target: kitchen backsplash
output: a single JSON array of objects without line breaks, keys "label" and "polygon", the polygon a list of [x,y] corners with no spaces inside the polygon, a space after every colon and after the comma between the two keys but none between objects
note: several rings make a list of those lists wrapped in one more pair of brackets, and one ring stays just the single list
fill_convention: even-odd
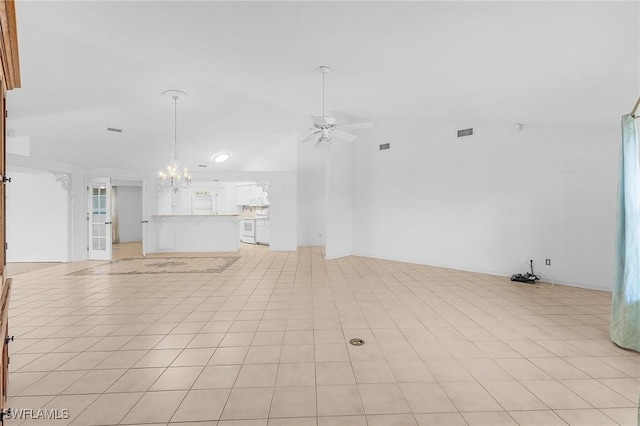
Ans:
[{"label": "kitchen backsplash", "polygon": [[255,218],[256,216],[256,212],[259,211],[264,211],[268,212],[270,208],[266,207],[244,206],[243,206],[242,210],[241,217],[246,218]]}]

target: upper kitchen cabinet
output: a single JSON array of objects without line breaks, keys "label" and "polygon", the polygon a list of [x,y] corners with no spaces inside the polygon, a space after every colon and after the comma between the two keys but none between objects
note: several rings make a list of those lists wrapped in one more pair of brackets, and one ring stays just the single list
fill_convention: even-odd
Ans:
[{"label": "upper kitchen cabinet", "polygon": [[254,184],[249,188],[251,188],[250,197],[250,201],[249,206],[256,206],[260,207],[269,205],[267,193],[264,192],[262,187],[257,185],[258,184]]},{"label": "upper kitchen cabinet", "polygon": [[236,183],[236,205],[244,206],[250,204],[251,190],[251,183]]},{"label": "upper kitchen cabinet", "polygon": [[236,183],[236,204],[246,206],[255,206],[260,207],[269,205],[268,195],[264,192],[262,187],[257,185],[255,182],[251,183],[247,182],[248,183]]}]

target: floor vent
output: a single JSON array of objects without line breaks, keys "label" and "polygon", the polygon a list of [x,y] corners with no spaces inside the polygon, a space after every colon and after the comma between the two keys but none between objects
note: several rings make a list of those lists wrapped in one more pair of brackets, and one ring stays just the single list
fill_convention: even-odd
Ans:
[{"label": "floor vent", "polygon": [[467,129],[458,130],[457,133],[457,137],[459,137],[472,136],[474,133],[474,129],[472,128],[469,128]]}]

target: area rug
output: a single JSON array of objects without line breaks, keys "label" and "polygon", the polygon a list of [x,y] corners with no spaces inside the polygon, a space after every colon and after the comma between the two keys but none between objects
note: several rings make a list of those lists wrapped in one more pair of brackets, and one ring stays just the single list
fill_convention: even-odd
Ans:
[{"label": "area rug", "polygon": [[172,257],[168,258],[156,257],[151,258],[126,258],[88,268],[70,273],[69,275],[117,275],[140,274],[167,274],[190,273],[218,273],[222,272],[240,258],[238,257]]}]

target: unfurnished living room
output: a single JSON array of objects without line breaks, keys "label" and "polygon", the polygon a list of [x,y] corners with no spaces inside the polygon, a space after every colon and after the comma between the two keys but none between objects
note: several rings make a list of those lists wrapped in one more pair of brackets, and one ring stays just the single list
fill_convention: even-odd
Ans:
[{"label": "unfurnished living room", "polygon": [[640,382],[640,180],[637,121],[640,110],[640,2],[634,1],[19,1],[0,1],[0,78],[6,119],[0,129],[0,256],[3,266],[0,296],[0,422],[7,425],[286,426],[563,425],[638,425]]}]

